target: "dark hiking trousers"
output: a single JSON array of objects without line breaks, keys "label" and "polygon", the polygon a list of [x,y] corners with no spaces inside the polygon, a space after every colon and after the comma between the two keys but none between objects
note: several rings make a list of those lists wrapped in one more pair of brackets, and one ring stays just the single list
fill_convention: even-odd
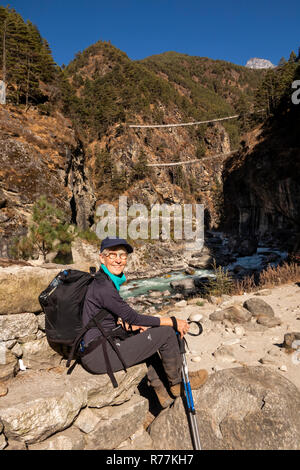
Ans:
[{"label": "dark hiking trousers", "polygon": [[[114,342],[127,368],[142,362],[146,362],[148,369],[147,375],[150,383],[153,387],[158,387],[162,384],[158,369],[163,365],[170,385],[174,385],[181,382],[181,367],[182,363],[176,334],[173,328],[168,326],[151,327],[144,332],[129,337],[124,340],[114,339]],[[84,368],[88,371],[95,374],[100,374],[107,373],[107,368],[104,356],[102,344],[96,344],[100,341],[94,340],[96,347],[88,348],[87,353],[81,358],[81,362]],[[118,356],[109,343],[107,341],[107,351],[112,370],[116,372],[124,368]],[[161,361],[157,353],[160,353]]]}]

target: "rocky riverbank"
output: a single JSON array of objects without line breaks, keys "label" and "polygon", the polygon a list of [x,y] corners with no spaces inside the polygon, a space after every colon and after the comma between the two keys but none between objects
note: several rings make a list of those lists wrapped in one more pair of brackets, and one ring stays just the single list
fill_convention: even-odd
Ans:
[{"label": "rocky riverbank", "polygon": [[[130,368],[126,375],[123,371],[117,373],[118,389],[113,389],[108,376],[92,376],[77,365],[71,375],[67,375],[64,359],[48,346],[45,335],[44,316],[37,301],[37,296],[59,270],[46,264],[45,267],[15,266],[0,269],[0,448],[7,449],[192,449],[181,399],[177,399],[170,409],[160,412],[157,402],[145,383],[146,367],[141,365]],[[205,367],[209,373],[209,381],[194,395],[199,417],[200,437],[204,448],[273,448],[299,449],[300,435],[300,376],[299,372],[300,362],[300,290],[299,284],[290,284],[241,296],[213,297],[209,300],[195,297],[187,300],[176,298],[173,291],[169,293],[172,304],[153,313],[157,315],[175,314],[178,318],[190,318],[192,314],[202,315],[203,334],[197,337],[187,336],[188,345],[187,358],[190,371]],[[253,431],[258,427],[266,434],[264,438]],[[153,292],[147,300],[159,300]],[[236,399],[236,389],[240,390],[240,400]],[[282,424],[278,432],[278,419]],[[211,402],[215,395],[214,408]],[[237,428],[240,436],[237,442]]]}]

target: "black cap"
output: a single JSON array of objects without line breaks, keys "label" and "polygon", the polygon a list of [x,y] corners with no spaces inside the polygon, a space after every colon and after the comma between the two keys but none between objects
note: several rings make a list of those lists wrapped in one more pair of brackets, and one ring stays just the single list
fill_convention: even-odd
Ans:
[{"label": "black cap", "polygon": [[133,249],[130,244],[128,244],[126,240],[118,237],[107,237],[101,242],[100,253],[103,252],[104,249],[109,248],[120,245],[126,246],[125,247],[128,253],[132,253],[133,251]]}]

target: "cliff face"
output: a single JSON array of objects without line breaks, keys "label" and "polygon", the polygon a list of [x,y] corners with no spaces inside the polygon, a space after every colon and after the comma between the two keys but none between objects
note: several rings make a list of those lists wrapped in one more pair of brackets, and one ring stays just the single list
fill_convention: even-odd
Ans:
[{"label": "cliff face", "polygon": [[[110,129],[109,133],[99,140],[84,144],[77,138],[70,122],[59,113],[52,116],[42,115],[32,107],[27,113],[19,108],[11,106],[0,109],[1,128],[0,133],[0,257],[9,257],[9,248],[15,238],[26,234],[30,220],[33,205],[41,195],[46,195],[48,200],[64,210],[70,222],[82,229],[87,229],[93,225],[96,205],[109,201],[118,201],[119,194],[127,195],[129,204],[142,203],[149,207],[155,203],[173,204],[177,203],[200,202],[205,205],[207,219],[212,227],[216,225],[219,217],[218,207],[215,203],[215,193],[220,191],[223,155],[230,151],[230,139],[224,128],[219,124],[207,128],[204,136],[208,150],[203,161],[196,164],[177,167],[154,167],[150,177],[132,181],[132,174],[142,151],[145,153],[148,163],[168,162],[178,160],[187,161],[195,158],[195,141],[186,129],[180,128],[173,130],[158,130],[154,131],[126,129],[122,133],[117,126]],[[111,167],[115,168],[117,174],[125,173],[125,183],[121,192],[111,191],[111,178],[107,178],[107,185],[99,183],[99,175],[96,163],[98,149],[106,150],[109,154]],[[206,158],[217,153],[222,154],[219,158],[210,160]]]},{"label": "cliff face", "polygon": [[25,234],[30,220],[32,207],[36,200],[42,195],[46,195],[48,200],[53,202],[67,213],[70,219],[77,223],[81,227],[88,227],[88,220],[94,203],[93,194],[85,175],[85,155],[80,142],[76,137],[69,121],[58,113],[52,117],[40,115],[37,110],[31,108],[27,113],[19,108],[10,106],[0,108],[0,213],[0,256],[5,257],[9,255],[9,247],[15,237]]},{"label": "cliff face", "polygon": [[290,142],[289,133],[274,127],[270,129],[259,128],[248,134],[245,138],[243,149],[230,159],[226,163],[223,175],[224,181],[224,193],[226,228],[230,232],[234,227],[241,238],[254,238],[259,240],[279,242],[286,249],[294,249],[299,242],[300,226],[300,194],[299,189],[300,167],[300,150],[295,141]]}]

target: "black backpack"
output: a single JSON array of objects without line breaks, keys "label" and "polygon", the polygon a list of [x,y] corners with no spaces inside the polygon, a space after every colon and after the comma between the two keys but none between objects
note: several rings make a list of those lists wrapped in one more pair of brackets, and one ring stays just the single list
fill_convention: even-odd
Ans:
[{"label": "black backpack", "polygon": [[[61,271],[51,282],[47,288],[39,295],[39,302],[45,314],[45,328],[47,339],[50,345],[69,346],[69,352],[66,366],[69,367],[73,358],[79,359],[84,351],[81,344],[84,334],[91,328],[97,327],[101,332],[103,340],[103,350],[107,359],[106,348],[106,341],[109,341],[122,363],[126,372],[126,366],[112,340],[115,335],[106,333],[101,326],[102,321],[109,312],[102,307],[99,311],[87,325],[83,327],[82,320],[82,312],[85,296],[89,285],[95,279],[106,279],[105,274],[99,270],[96,274],[96,268],[90,268],[90,273],[70,269]],[[109,361],[106,360],[107,366],[107,372],[110,377],[114,387],[118,386],[113,374]]]}]

